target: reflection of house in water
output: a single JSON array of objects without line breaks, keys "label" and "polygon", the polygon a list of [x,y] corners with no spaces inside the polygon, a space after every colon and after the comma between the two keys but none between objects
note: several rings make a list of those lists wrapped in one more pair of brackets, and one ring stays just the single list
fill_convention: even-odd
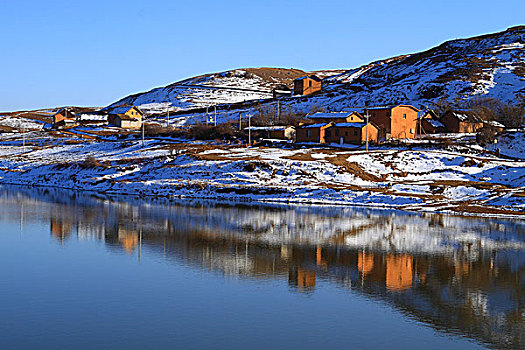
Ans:
[{"label": "reflection of house in water", "polygon": [[305,291],[311,291],[315,287],[316,281],[316,276],[314,271],[309,270],[299,267],[295,269],[290,269],[289,274],[289,284],[297,288],[297,290],[302,292]]},{"label": "reflection of house in water", "polygon": [[366,275],[371,272],[374,267],[374,257],[373,253],[370,253],[366,254],[365,252],[359,252],[358,255],[358,265],[357,263],[358,270],[362,275]]},{"label": "reflection of house in water", "polygon": [[52,236],[60,240],[61,241],[63,241],[67,239],[71,236],[73,228],[73,224],[70,222],[66,222],[60,219],[55,218],[51,218],[50,223],[50,231]]},{"label": "reflection of house in water", "polygon": [[[319,288],[318,280],[345,288],[383,301],[388,305],[436,329],[454,333],[481,341],[495,348],[525,348],[525,223],[515,220],[481,219],[429,214],[416,214],[355,209],[302,207],[293,209],[287,207],[269,208],[239,206],[235,207],[147,206],[109,202],[92,203],[84,208],[78,199],[75,203],[49,204],[52,215],[51,232],[55,237],[66,237],[83,225],[87,237],[90,230],[104,233],[105,244],[132,251],[137,249],[138,226],[142,228],[143,247],[149,254],[161,256],[168,261],[198,267],[204,270],[263,281],[276,278],[293,286],[296,291],[306,291]],[[25,217],[32,217],[25,206]],[[39,201],[39,214],[44,205]],[[18,203],[19,198],[13,198],[12,203]]]},{"label": "reflection of house in water", "polygon": [[411,256],[407,255],[389,255],[386,259],[386,285],[387,289],[395,291],[401,291],[410,288],[412,285],[413,276],[412,271],[412,264],[413,260]]},{"label": "reflection of house in water", "polygon": [[139,236],[138,232],[135,230],[128,229],[120,227],[118,229],[118,240],[122,246],[125,251],[131,254],[134,251],[138,244]]}]

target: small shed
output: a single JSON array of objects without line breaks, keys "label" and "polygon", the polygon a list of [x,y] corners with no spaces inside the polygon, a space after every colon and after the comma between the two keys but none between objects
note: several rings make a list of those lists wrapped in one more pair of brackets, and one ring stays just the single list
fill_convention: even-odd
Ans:
[{"label": "small shed", "polygon": [[247,131],[249,130],[257,137],[265,139],[293,140],[295,137],[296,131],[294,126],[254,126],[243,129]]},{"label": "small shed", "polygon": [[293,95],[308,95],[321,90],[322,86],[322,82],[321,78],[320,78],[315,75],[308,75],[310,76],[305,76],[294,80],[294,90]]},{"label": "small shed", "polygon": [[443,114],[440,120],[445,127],[446,131],[452,133],[475,133],[479,129],[483,127],[483,122],[482,118],[473,111],[455,110],[449,110]]}]

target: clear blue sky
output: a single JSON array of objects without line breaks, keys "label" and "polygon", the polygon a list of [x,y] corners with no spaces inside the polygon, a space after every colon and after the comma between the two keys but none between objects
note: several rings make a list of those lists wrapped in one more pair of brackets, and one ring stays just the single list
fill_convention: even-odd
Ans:
[{"label": "clear blue sky", "polygon": [[131,0],[126,1],[98,0],[80,1],[0,0],[0,111],[69,105],[100,106],[106,105],[126,95],[160,86],[195,75],[236,68],[265,66],[298,68],[306,70],[337,68],[353,68],[377,59],[424,50],[447,40],[503,30],[508,27],[524,23],[525,1],[469,1],[391,1],[387,0],[365,1],[298,1],[292,0],[270,1]]}]

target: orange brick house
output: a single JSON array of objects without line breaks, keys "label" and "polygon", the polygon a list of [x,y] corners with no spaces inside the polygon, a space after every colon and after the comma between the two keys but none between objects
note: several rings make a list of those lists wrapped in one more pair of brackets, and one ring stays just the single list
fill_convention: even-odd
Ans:
[{"label": "orange brick house", "polygon": [[409,105],[399,105],[395,106],[373,107],[366,108],[364,112],[369,114],[370,122],[377,126],[379,133],[378,138],[387,140],[392,138],[397,139],[413,139],[416,137],[418,122],[418,114],[421,110]]},{"label": "orange brick house", "polygon": [[72,125],[76,122],[76,115],[70,111],[66,108],[62,108],[53,115],[53,127],[57,127],[61,126]]},{"label": "orange brick house", "polygon": [[321,90],[322,84],[322,80],[318,77],[314,75],[306,76],[294,80],[294,90],[293,95],[308,95]]},{"label": "orange brick house", "polygon": [[444,125],[447,132],[452,133],[475,133],[476,131],[484,126],[483,120],[473,111],[449,110],[442,115],[440,121]]},{"label": "orange brick house", "polygon": [[138,129],[142,126],[142,122],[143,114],[136,106],[125,106],[123,107],[118,107],[113,109],[109,112],[108,119],[109,124],[111,124],[121,128]]},{"label": "orange brick house", "polygon": [[377,143],[378,139],[378,128],[371,123],[366,124],[365,122],[353,122],[348,123],[344,123],[330,124],[325,130],[325,143],[337,143],[342,144],[347,143],[358,144],[362,144],[366,142],[368,131],[368,141],[371,143]]}]

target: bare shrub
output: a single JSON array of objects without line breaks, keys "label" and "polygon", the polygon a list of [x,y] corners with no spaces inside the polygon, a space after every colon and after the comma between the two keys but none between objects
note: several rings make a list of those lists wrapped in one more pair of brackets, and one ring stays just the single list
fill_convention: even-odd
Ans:
[{"label": "bare shrub", "polygon": [[98,161],[95,157],[91,156],[88,156],[81,164],[80,162],[80,166],[85,169],[90,169],[98,167],[103,167],[107,166]]},{"label": "bare shrub", "polygon": [[492,127],[488,126],[484,126],[483,128],[479,129],[477,133],[476,134],[476,141],[480,146],[484,147],[490,144],[494,143],[494,141],[496,137],[496,132]]},{"label": "bare shrub", "polygon": [[232,140],[238,138],[239,134],[238,130],[234,127],[234,123],[224,123],[216,126],[212,126],[203,124],[199,124],[194,126],[189,130],[188,135],[191,138],[198,140]]}]

